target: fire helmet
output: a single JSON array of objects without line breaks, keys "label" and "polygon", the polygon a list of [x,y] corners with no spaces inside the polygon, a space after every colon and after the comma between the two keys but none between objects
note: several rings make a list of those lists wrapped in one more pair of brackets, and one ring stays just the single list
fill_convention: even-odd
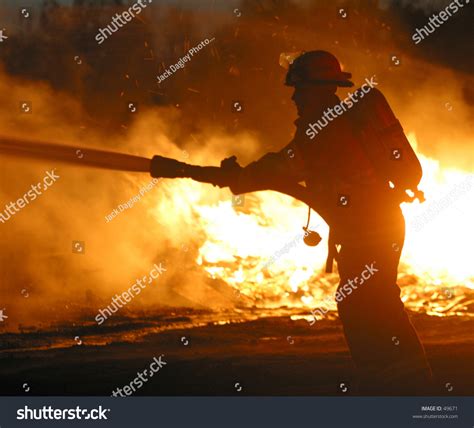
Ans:
[{"label": "fire helmet", "polygon": [[343,87],[350,87],[354,85],[349,79],[352,77],[351,73],[343,72],[337,58],[330,53],[325,51],[310,51],[303,53],[292,61],[289,65],[285,83],[288,86],[296,86],[312,84],[318,84],[331,83]]}]

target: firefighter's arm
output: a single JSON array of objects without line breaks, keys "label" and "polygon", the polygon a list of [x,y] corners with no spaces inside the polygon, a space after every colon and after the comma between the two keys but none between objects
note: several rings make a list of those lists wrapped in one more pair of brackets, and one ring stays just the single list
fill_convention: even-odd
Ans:
[{"label": "firefighter's arm", "polygon": [[299,181],[304,181],[304,171],[302,165],[297,164],[300,160],[298,151],[293,143],[291,143],[279,152],[271,152],[266,154],[258,160],[241,169],[229,186],[233,193],[237,194],[265,190],[272,190],[281,191],[282,188],[287,189],[298,186]]},{"label": "firefighter's arm", "polygon": [[[229,187],[234,194],[238,194],[266,190],[271,190],[286,194],[310,205],[314,205],[313,199],[309,191],[298,182],[304,181],[303,169],[297,169],[289,162],[284,158],[288,154],[285,149],[278,153],[268,153],[257,161],[250,164],[241,170]],[[294,153],[290,151],[290,156]]]},{"label": "firefighter's arm", "polygon": [[268,153],[258,160],[245,167],[241,167],[234,156],[223,160],[220,167],[204,167],[191,165],[161,156],[155,156],[151,163],[151,173],[152,177],[176,178],[191,178],[197,181],[208,183],[222,187],[229,187],[234,194],[238,194],[266,190],[273,190],[290,195],[305,202],[309,200],[308,192],[298,182],[303,180],[302,171],[298,169],[293,161],[297,154],[291,143],[278,153]]}]

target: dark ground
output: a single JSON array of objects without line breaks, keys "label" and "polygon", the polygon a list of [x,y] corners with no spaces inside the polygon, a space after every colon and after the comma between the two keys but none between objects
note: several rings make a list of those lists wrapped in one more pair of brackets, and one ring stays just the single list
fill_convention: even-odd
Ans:
[{"label": "dark ground", "polygon": [[[18,351],[4,350],[0,355],[0,395],[109,395],[117,388],[130,383],[140,371],[148,367],[154,357],[162,355],[167,364],[134,395],[344,395],[354,394],[354,372],[339,320],[321,320],[311,327],[306,320],[292,321],[286,316],[232,324],[214,325],[149,334],[138,341],[118,341],[105,346],[87,346],[87,339],[83,345],[48,350]],[[431,317],[424,315],[413,315],[412,319],[423,342],[439,388],[433,395],[471,395],[474,390],[474,343],[471,320],[457,317]],[[348,384],[348,391],[343,394],[338,386],[342,383]],[[190,342],[186,347],[182,341],[183,336]]]}]

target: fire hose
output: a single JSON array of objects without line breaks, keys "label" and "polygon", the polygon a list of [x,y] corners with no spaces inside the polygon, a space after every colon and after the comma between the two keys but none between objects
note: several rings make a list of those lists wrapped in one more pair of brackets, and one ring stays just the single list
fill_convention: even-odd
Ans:
[{"label": "fire hose", "polygon": [[145,172],[150,172],[151,159],[132,155],[101,150],[63,145],[46,142],[34,141],[0,136],[0,154],[9,156],[36,159],[50,160],[91,167],[124,171]]}]

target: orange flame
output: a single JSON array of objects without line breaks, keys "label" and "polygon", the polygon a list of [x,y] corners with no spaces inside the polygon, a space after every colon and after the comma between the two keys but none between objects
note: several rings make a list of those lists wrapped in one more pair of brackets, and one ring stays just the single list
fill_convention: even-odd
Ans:
[{"label": "orange flame", "polygon": [[[301,227],[305,219],[307,206],[277,192],[261,192],[245,195],[244,207],[233,207],[231,198],[209,202],[210,193],[219,191],[189,180],[172,181],[171,201],[166,205],[176,213],[185,213],[186,220],[202,231],[205,237],[199,249],[196,262],[213,278],[222,280],[248,299],[243,299],[258,307],[276,307],[313,308],[324,299],[326,303],[332,298],[338,279],[336,274],[326,275],[323,271],[327,250],[325,244],[311,249],[303,244]],[[407,223],[407,237],[400,268],[399,283],[402,287],[402,298],[410,309],[438,315],[445,313],[470,314],[469,303],[473,303],[474,277],[471,268],[470,244],[474,239],[471,224],[473,205],[473,175],[461,170],[441,168],[440,163],[418,153],[425,173],[420,186],[428,200],[424,203],[402,204]],[[327,240],[328,228],[322,219],[316,215],[312,218],[311,227]],[[413,134],[408,136],[416,151],[416,140]],[[194,195],[190,201],[187,196],[187,202],[179,195]]]}]

